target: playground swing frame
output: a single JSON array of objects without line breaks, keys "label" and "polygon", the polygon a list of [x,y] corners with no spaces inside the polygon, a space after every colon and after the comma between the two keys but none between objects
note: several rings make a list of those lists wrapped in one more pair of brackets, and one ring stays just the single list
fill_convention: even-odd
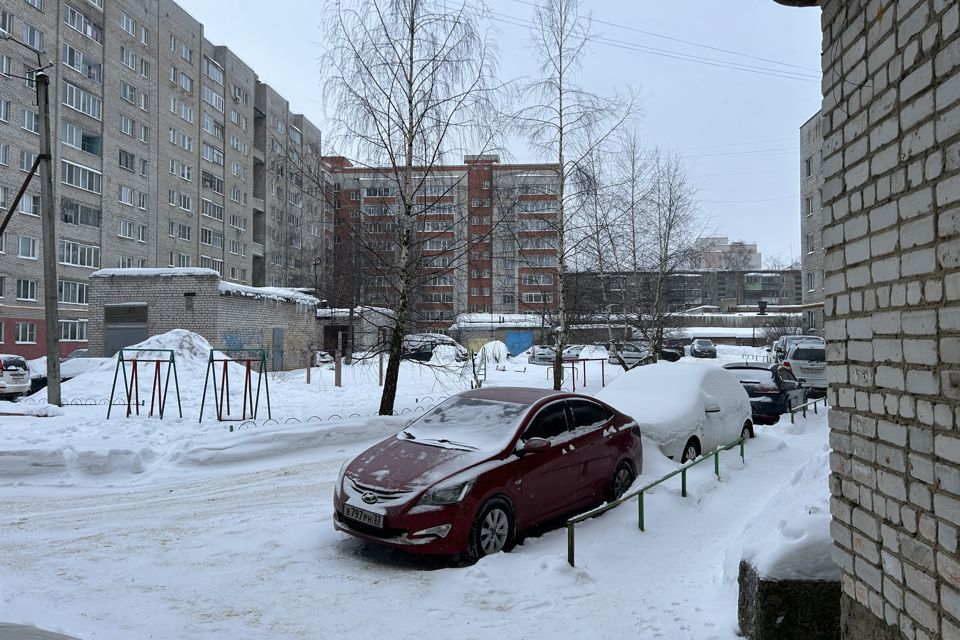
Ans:
[{"label": "playground swing frame", "polygon": [[[113,380],[106,419],[110,418],[114,402],[117,378],[122,370],[123,376],[126,410],[126,417],[130,417],[133,412],[138,417],[140,408],[138,363],[152,363],[154,372],[151,387],[151,402],[148,417],[153,417],[156,402],[160,420],[164,417],[171,373],[173,374],[179,417],[183,417],[174,349],[121,348],[117,353],[117,363]],[[166,353],[168,358],[126,358],[125,352],[140,353]],[[161,366],[164,362],[168,365],[166,375],[161,390]],[[131,373],[128,380],[125,363],[132,363]]]},{"label": "playground swing frame", "polygon": [[[212,387],[216,417],[219,422],[233,422],[257,418],[262,385],[264,389],[267,407],[268,419],[272,418],[269,390],[269,379],[267,375],[267,349],[261,349],[219,348],[210,350],[205,377],[203,394],[198,422],[202,422],[206,401],[208,388]],[[240,418],[230,418],[230,392],[228,367],[231,361],[245,367],[243,386],[242,413]],[[256,393],[254,396],[252,385],[252,365],[255,361],[258,365]],[[237,354],[257,354],[257,358],[242,358],[238,360],[227,356]],[[217,363],[222,363],[220,388],[217,387],[217,373],[216,368]],[[223,410],[226,404],[226,418]],[[246,415],[249,406],[250,416]],[[219,353],[224,357],[216,357]]]}]

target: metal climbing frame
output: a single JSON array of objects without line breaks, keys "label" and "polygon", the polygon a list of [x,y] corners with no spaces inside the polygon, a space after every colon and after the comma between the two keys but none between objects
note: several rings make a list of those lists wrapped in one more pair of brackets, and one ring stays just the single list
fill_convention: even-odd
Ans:
[{"label": "metal climbing frame", "polygon": [[[149,416],[153,417],[156,406],[160,418],[163,420],[171,373],[173,374],[179,417],[183,417],[176,366],[175,353],[173,349],[152,349],[124,348],[119,350],[107,413],[107,419],[110,419],[115,393],[115,386],[120,373],[123,373],[124,388],[126,400],[126,417],[134,413],[139,416],[140,401],[139,397],[138,372],[140,364],[152,365],[153,375],[151,386],[151,400]],[[126,357],[127,352],[135,354],[167,354],[164,358],[150,357]],[[161,389],[161,366],[167,364],[166,376]],[[131,372],[128,380],[125,363],[131,363]]]},{"label": "metal climbing frame", "polygon": [[[244,421],[257,418],[262,384],[264,388],[269,420],[272,416],[269,393],[269,383],[267,374],[267,349],[210,349],[199,418],[197,422],[202,422],[207,393],[212,381],[213,399],[218,421]],[[241,417],[232,417],[230,407],[230,386],[229,363],[235,363],[244,367],[243,392]],[[254,394],[252,382],[253,363],[257,363],[257,378],[256,393]],[[217,365],[221,365],[220,370],[220,388],[217,387]],[[232,354],[240,357],[228,357]]]}]

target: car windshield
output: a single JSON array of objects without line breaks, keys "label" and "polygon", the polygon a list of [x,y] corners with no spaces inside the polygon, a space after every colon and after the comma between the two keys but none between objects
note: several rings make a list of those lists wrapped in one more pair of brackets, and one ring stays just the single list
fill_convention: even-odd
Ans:
[{"label": "car windshield", "polygon": [[702,339],[698,339],[693,342],[698,346],[712,346],[712,342],[709,340]]},{"label": "car windshield", "polygon": [[517,424],[530,405],[518,403],[458,396],[454,396],[433,408],[403,430],[399,436],[429,445],[446,446],[473,450],[498,451],[504,448],[516,433]]},{"label": "car windshield", "polygon": [[26,362],[22,357],[16,356],[8,356],[2,358],[2,367],[4,371],[15,370],[27,370],[27,366]]},{"label": "car windshield", "polygon": [[825,349],[821,348],[798,348],[794,350],[791,359],[820,362],[825,362]]}]

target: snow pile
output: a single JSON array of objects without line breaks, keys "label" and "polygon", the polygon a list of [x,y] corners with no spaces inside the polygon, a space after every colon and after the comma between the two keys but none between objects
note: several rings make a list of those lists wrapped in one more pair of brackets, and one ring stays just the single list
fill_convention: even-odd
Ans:
[{"label": "snow pile", "polygon": [[494,340],[483,345],[478,353],[482,362],[485,358],[488,364],[501,363],[506,361],[509,354],[507,347],[503,342]]},{"label": "snow pile", "polygon": [[433,349],[432,355],[430,363],[436,365],[449,365],[456,362],[460,351],[455,345],[449,344],[438,344]]},{"label": "snow pile", "polygon": [[[61,380],[71,379],[89,371],[98,368],[106,362],[113,362],[112,358],[76,357],[78,358],[62,359],[60,365]],[[27,362],[32,378],[46,377],[47,356],[44,356]]]},{"label": "snow pile", "polygon": [[0,401],[0,415],[19,415],[37,417],[51,417],[64,415],[64,411],[59,407],[53,405],[47,404],[13,403],[4,401]]},{"label": "snow pile", "polygon": [[[774,580],[840,581],[840,570],[831,557],[832,541],[830,532],[829,485],[829,450],[825,447],[823,451],[799,467],[790,480],[781,486],[758,514],[748,522],[741,537],[745,542],[741,558],[753,565],[761,577]],[[739,562],[735,549],[727,553],[725,569],[728,579],[736,579]]]}]

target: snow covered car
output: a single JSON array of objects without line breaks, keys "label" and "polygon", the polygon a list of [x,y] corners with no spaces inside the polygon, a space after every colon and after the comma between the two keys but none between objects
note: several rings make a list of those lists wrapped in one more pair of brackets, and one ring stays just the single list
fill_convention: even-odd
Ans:
[{"label": "snow covered car", "polygon": [[631,415],[638,421],[641,431],[657,443],[665,455],[684,463],[720,446],[729,444],[741,437],[754,437],[753,424],[749,397],[734,374],[722,368],[687,362],[671,363],[660,362],[629,370],[611,381],[595,397]]},{"label": "snow covered car", "polygon": [[18,355],[6,354],[0,354],[0,364],[2,368],[0,372],[0,397],[14,397],[30,393],[31,387],[30,373],[25,359]]},{"label": "snow covered car", "polygon": [[505,550],[518,536],[533,526],[622,495],[642,470],[642,445],[635,420],[591,397],[542,389],[495,387],[463,392],[450,398],[409,424],[403,431],[376,444],[343,465],[334,490],[334,528],[357,537],[417,553],[450,555],[463,553],[471,559]]},{"label": "snow covered car", "polygon": [[409,359],[428,363],[433,357],[434,351],[437,347],[446,347],[452,354],[454,360],[465,363],[469,356],[468,350],[448,336],[442,334],[423,333],[405,335],[402,342],[402,359]]},{"label": "snow covered car", "polygon": [[529,364],[550,365],[554,364],[556,355],[556,351],[553,347],[545,345],[535,345],[529,348],[528,361]]}]

